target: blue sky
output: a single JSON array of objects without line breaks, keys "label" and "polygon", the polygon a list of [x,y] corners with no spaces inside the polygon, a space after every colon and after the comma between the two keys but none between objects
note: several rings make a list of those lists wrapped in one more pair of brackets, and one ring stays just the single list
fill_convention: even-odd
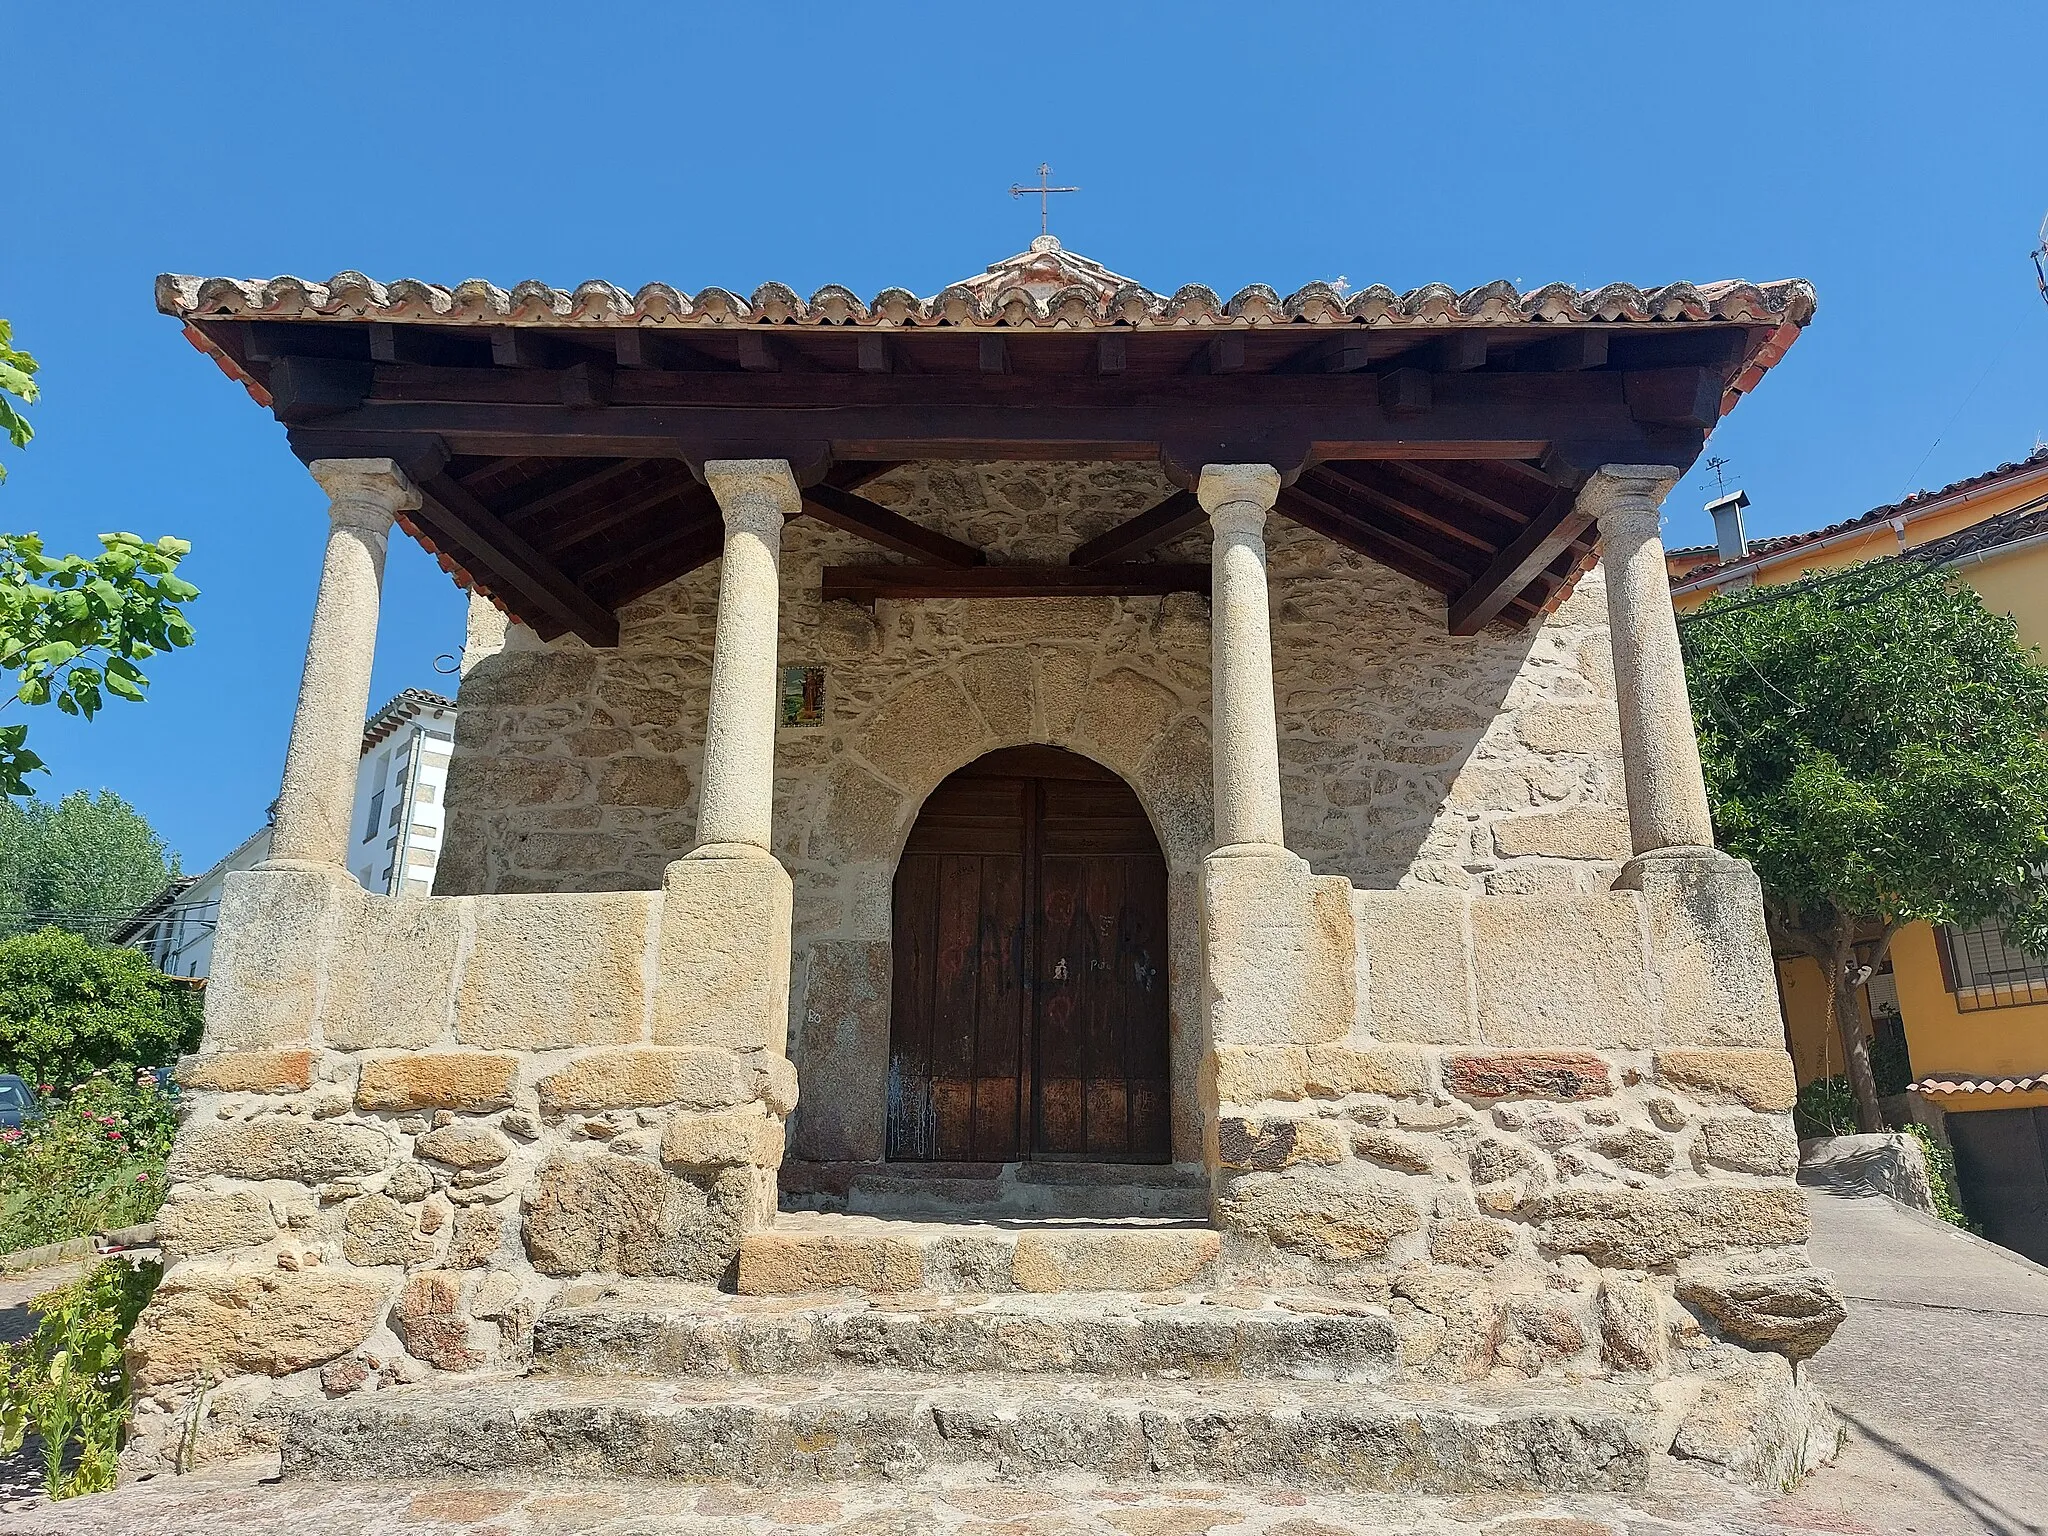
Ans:
[{"label": "blue sky", "polygon": [[[158,663],[149,704],[112,707],[89,727],[40,716],[31,738],[53,766],[42,792],[109,786],[137,803],[196,870],[254,828],[275,791],[314,592],[324,517],[279,428],[152,310],[154,273],[404,276],[751,288],[763,280],[930,291],[1023,247],[1038,211],[1005,195],[1043,160],[1082,194],[1055,200],[1054,229],[1070,246],[1158,289],[1335,278],[1392,284],[1809,277],[1821,295],[1816,324],[1712,442],[1752,497],[1756,532],[1813,527],[2027,453],[2048,431],[2048,316],[2025,258],[2048,202],[2039,84],[2048,6],[1094,5],[1082,7],[349,4],[341,7],[11,5],[0,9],[10,76],[0,308],[44,366],[35,445],[8,455],[0,524],[77,548],[108,527],[190,538],[199,647]],[[428,558],[395,537],[374,691],[437,685],[436,658],[460,649],[463,601]],[[1708,538],[1699,473],[1672,498],[1669,537]]]}]

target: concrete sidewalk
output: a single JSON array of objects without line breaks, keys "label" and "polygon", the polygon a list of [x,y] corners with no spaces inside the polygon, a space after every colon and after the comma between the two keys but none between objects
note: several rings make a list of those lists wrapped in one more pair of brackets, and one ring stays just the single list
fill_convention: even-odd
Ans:
[{"label": "concrete sidewalk", "polygon": [[1812,1366],[1851,1428],[1843,1456],[1791,1495],[1763,1499],[1677,1463],[1661,1469],[1654,1488],[1635,1497],[1477,1495],[1459,1499],[1305,1496],[1283,1490],[1193,1487],[1135,1491],[1074,1479],[1011,1482],[962,1478],[777,1490],[687,1485],[397,1487],[265,1482],[276,1462],[211,1469],[199,1477],[158,1479],[93,1498],[0,1517],[0,1531],[48,1536],[181,1536],[186,1533],[286,1536],[345,1531],[371,1536],[567,1536],[760,1536],[798,1532],[827,1536],[1471,1536],[2048,1536],[2048,1272],[1880,1198],[1809,1189],[1815,1263],[1835,1271],[1850,1302],[1850,1318]]},{"label": "concrete sidewalk", "polygon": [[2048,1531],[2048,1273],[2015,1255],[1879,1196],[1808,1189],[1814,1263],[1833,1271],[1849,1303],[1848,1319],[1810,1367],[1844,1420],[1851,1438],[1842,1457],[1799,1490],[1790,1503],[1843,1518],[1843,1530],[2010,1536]]}]

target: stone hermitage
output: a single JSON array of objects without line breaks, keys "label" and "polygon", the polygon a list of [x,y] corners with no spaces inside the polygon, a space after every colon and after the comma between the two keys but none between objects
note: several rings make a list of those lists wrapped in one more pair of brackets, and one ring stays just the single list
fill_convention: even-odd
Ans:
[{"label": "stone hermitage", "polygon": [[[141,1405],[131,1459],[282,1445],[288,1475],[475,1465],[465,1444],[509,1411],[562,1425],[491,1438],[493,1465],[784,1479],[961,1459],[1145,1478],[1200,1464],[1227,1475],[1435,1489],[1636,1486],[1667,1453],[1782,1482],[1832,1450],[1833,1424],[1802,1375],[1842,1308],[1805,1256],[1805,1211],[1782,1150],[1793,1095],[1755,877],[1713,847],[1657,536],[1657,508],[1711,423],[1791,341],[1811,298],[1735,284],[1619,299],[1529,337],[1493,298],[1464,298],[1473,346],[1418,335],[1403,367],[1309,337],[1240,335],[1245,295],[1190,321],[1199,410],[1269,389],[1342,404],[1351,437],[1192,460],[1172,424],[1085,429],[1155,435],[1144,458],[1063,426],[1030,452],[852,437],[811,456],[755,430],[735,448],[640,464],[635,394],[820,390],[899,432],[887,402],[940,376],[897,366],[918,347],[982,408],[1055,354],[1031,346],[1083,292],[1097,317],[1183,308],[1044,242],[965,292],[982,344],[949,353],[909,329],[847,337],[845,373],[804,372],[782,333],[740,332],[707,290],[673,331],[619,330],[573,298],[443,290],[162,280],[159,299],[284,418],[335,509],[271,863],[230,883],[160,1229],[169,1269],[130,1346]],[[371,897],[346,877],[343,761],[365,707],[385,536],[398,520],[473,589],[437,897]],[[1091,973],[1163,990],[1166,1164],[1130,1162],[1115,1142],[1144,1074]],[[943,871],[978,870],[980,939],[905,934],[898,874],[914,830],[957,803],[966,819],[922,835]],[[888,1160],[891,1121],[914,1098],[944,1127],[952,1094],[1026,1149],[1010,1164]],[[1561,433],[1486,357],[1551,366],[1574,325],[1599,325],[1560,378],[1617,422],[1576,468]],[[559,437],[567,461],[514,487],[538,440],[490,458],[435,404],[458,386]],[[826,601],[826,586],[880,544],[943,588],[944,571],[1013,594]],[[962,974],[967,1064],[891,1038],[907,985]],[[637,589],[579,544],[641,526],[614,503],[639,474],[660,514],[634,560],[687,546],[686,569]],[[1007,864],[959,771],[1021,748],[1026,852]],[[1474,508],[1459,564],[1361,510],[1393,472],[1442,529],[1450,497]],[[1628,359],[1630,306],[1750,340]],[[1371,435],[1406,416],[1484,443],[1389,471]],[[1156,955],[1114,895],[1129,859],[1163,860],[1166,896]],[[1142,327],[1083,359],[1105,411],[1155,343]],[[1008,869],[1022,870],[1039,968],[987,920]],[[580,477],[610,482],[597,532],[549,535],[544,522]],[[779,727],[789,662],[825,669],[820,723]],[[1077,1130],[1052,1125],[1059,1031],[1082,1041]],[[1085,807],[1132,791],[1150,834],[1111,847]],[[829,1388],[884,1389],[902,1413],[840,1423]],[[367,349],[360,365],[292,341],[325,325]],[[1225,1450],[1190,1376],[1239,1415]],[[592,1446],[630,1428],[646,1457],[611,1465]],[[596,1409],[554,1398],[582,1379],[610,1393]],[[986,1376],[1011,1406],[949,1398]],[[1047,1426],[1091,1424],[1086,1454]]]}]

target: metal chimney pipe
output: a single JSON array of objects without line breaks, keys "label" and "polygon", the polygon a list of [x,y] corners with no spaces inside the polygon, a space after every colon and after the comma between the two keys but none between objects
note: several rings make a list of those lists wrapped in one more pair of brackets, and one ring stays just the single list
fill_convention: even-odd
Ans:
[{"label": "metal chimney pipe", "polygon": [[1707,503],[1706,508],[1713,518],[1719,557],[1723,563],[1736,562],[1746,557],[1748,550],[1742,515],[1749,502],[1746,492],[1739,490]]}]

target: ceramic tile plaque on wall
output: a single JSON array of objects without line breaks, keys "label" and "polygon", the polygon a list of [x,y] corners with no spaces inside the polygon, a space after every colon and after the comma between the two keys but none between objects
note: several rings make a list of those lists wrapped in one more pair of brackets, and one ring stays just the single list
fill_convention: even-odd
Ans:
[{"label": "ceramic tile plaque on wall", "polygon": [[783,668],[780,723],[783,727],[817,727],[823,725],[825,709],[825,668],[821,665],[799,664]]}]

